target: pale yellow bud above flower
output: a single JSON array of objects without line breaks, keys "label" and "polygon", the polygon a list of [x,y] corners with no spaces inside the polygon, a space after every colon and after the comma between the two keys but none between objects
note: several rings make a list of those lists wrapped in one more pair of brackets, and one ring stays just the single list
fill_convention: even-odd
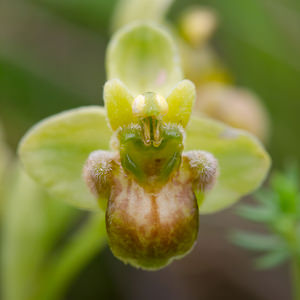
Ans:
[{"label": "pale yellow bud above flower", "polygon": [[180,22],[180,30],[185,40],[193,46],[198,46],[206,42],[210,38],[212,34],[215,30],[217,25],[217,17],[214,11],[210,9],[201,7],[194,7],[191,9],[189,9],[183,13]]}]

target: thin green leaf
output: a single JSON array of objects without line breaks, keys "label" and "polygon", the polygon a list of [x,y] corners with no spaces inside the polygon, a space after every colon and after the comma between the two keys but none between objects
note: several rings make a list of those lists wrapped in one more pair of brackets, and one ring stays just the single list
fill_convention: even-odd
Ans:
[{"label": "thin green leaf", "polygon": [[108,47],[106,63],[107,69],[108,79],[119,79],[124,83],[135,96],[148,91],[156,92],[161,94],[166,97],[171,89],[182,79],[182,75],[177,50],[171,37],[166,31],[159,27],[150,23],[140,22],[126,26],[117,32],[113,37]]},{"label": "thin green leaf", "polygon": [[276,249],[281,248],[285,245],[284,244],[278,237],[270,235],[260,234],[250,232],[240,231],[236,231],[231,234],[230,238],[236,245],[240,246],[249,250],[258,251],[272,250]]},{"label": "thin green leaf", "polygon": [[199,118],[193,117],[186,131],[186,135],[185,150],[204,150],[213,154],[218,160],[220,173],[215,187],[210,191],[206,193],[204,201],[200,208],[200,213],[211,213],[222,209],[232,204],[240,198],[258,188],[265,178],[268,172],[271,163],[270,158],[259,141],[255,137],[244,131],[240,130],[234,129],[219,122],[203,118]]},{"label": "thin green leaf", "polygon": [[288,174],[275,173],[272,177],[271,184],[272,187],[278,198],[281,210],[287,213],[296,214],[297,208],[297,204],[296,199],[299,192],[298,187],[298,183],[295,182],[289,178]]},{"label": "thin green leaf", "polygon": [[277,216],[277,212],[268,207],[264,206],[255,206],[245,205],[241,205],[237,207],[236,212],[237,214],[246,219],[256,222],[260,222],[267,223],[273,221]]},{"label": "thin green leaf", "polygon": [[255,260],[255,267],[259,269],[267,269],[275,267],[284,262],[288,259],[289,255],[288,251],[284,250],[280,250],[282,251],[274,251],[266,254]]},{"label": "thin green leaf", "polygon": [[99,209],[96,199],[89,191],[82,177],[82,170],[85,162],[91,152],[100,149],[108,149],[110,140],[111,132],[107,124],[104,109],[100,107],[93,107],[91,106],[67,111],[46,119],[35,126],[28,132],[22,140],[19,147],[19,154],[22,162],[27,172],[38,182],[48,189],[55,197],[68,202],[78,207],[88,209],[95,210]]},{"label": "thin green leaf", "polygon": [[274,192],[272,190],[268,189],[260,189],[259,191],[255,192],[254,196],[255,200],[256,200],[263,205],[268,207],[273,208],[277,207],[275,196]]}]

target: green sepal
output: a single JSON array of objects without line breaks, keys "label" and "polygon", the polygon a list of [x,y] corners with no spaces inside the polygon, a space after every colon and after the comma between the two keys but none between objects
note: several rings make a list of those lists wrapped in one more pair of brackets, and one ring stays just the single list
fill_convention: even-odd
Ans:
[{"label": "green sepal", "polygon": [[163,29],[149,22],[137,22],[126,26],[114,35],[108,47],[106,61],[108,79],[113,79],[117,78],[121,80],[135,96],[149,91],[158,93],[165,97],[169,92],[182,78],[182,74],[179,62],[179,56],[174,43],[170,35]]},{"label": "green sepal", "polygon": [[206,192],[205,198],[200,208],[200,213],[212,213],[225,208],[231,205],[241,197],[251,192],[260,186],[267,174],[270,167],[271,161],[269,156],[259,141],[253,136],[245,131],[234,129],[222,123],[204,118],[199,118],[193,117],[189,125],[186,130],[186,135],[185,150],[202,150],[210,152],[217,158],[219,166],[219,176],[216,184],[210,191]]},{"label": "green sepal", "polygon": [[26,170],[35,180],[46,188],[57,198],[64,200],[77,207],[92,210],[98,210],[99,208],[96,200],[90,192],[83,179],[82,173],[84,164],[86,160],[91,152],[100,149],[109,149],[111,131],[107,125],[105,112],[103,108],[90,106],[92,107],[84,107],[64,112],[48,118],[35,125],[24,137],[20,143],[18,152],[21,160]]}]

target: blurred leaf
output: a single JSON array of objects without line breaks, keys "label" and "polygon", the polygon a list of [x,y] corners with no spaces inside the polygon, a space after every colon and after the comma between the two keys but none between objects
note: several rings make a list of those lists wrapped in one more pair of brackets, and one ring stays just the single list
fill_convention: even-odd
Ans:
[{"label": "blurred leaf", "polygon": [[256,222],[260,222],[267,223],[273,221],[277,216],[277,211],[269,207],[263,206],[262,206],[241,205],[237,207],[236,212],[237,214],[246,219]]},{"label": "blurred leaf", "polygon": [[297,208],[298,204],[296,200],[298,199],[297,195],[299,194],[298,184],[297,179],[289,175],[289,171],[288,170],[285,174],[277,173],[276,173],[272,176],[271,185],[278,198],[280,207],[282,212],[286,213],[295,214],[297,213]]},{"label": "blurred leaf", "polygon": [[106,62],[108,79],[120,79],[135,96],[149,91],[158,93],[166,96],[175,85],[182,79],[182,75],[179,62],[179,57],[174,43],[170,35],[164,30],[150,23],[135,23],[124,27],[114,35],[108,47]]},{"label": "blurred leaf", "polygon": [[77,24],[82,25],[105,34],[109,31],[111,15],[112,15],[115,4],[118,0],[83,0],[85,1],[79,0],[31,0],[31,2],[39,4],[61,16]]},{"label": "blurred leaf", "polygon": [[272,268],[282,263],[288,259],[289,255],[288,251],[286,250],[282,250],[280,251],[273,251],[266,254],[255,260],[255,266],[260,269],[267,269]]},{"label": "blurred leaf", "polygon": [[4,299],[9,300],[26,300],[30,298],[36,289],[36,285],[41,275],[41,267],[44,261],[60,238],[68,225],[77,214],[76,211],[60,202],[50,198],[22,171],[18,168],[12,175],[10,180],[11,184],[7,188],[7,193],[5,201],[5,206],[3,218],[2,257],[2,265],[3,291]]},{"label": "blurred leaf", "polygon": [[261,189],[255,193],[255,200],[256,200],[261,204],[267,207],[271,207],[269,208],[271,209],[276,207],[276,203],[274,201],[274,193],[272,190],[268,189]]},{"label": "blurred leaf", "polygon": [[[5,174],[6,167],[8,166],[8,161],[10,157],[10,153],[8,148],[4,140],[4,134],[0,123],[0,194],[2,190],[2,180]],[[0,200],[0,207],[1,205],[1,198]]]},{"label": "blurred leaf", "polygon": [[255,261],[256,268],[264,269],[271,268],[285,261],[286,259],[291,258],[297,262],[300,256],[299,222],[300,218],[300,194],[298,188],[297,170],[288,169],[285,173],[276,173],[271,176],[271,188],[266,188],[259,192],[255,198],[263,205],[254,207],[248,205],[240,206],[237,211],[239,215],[255,222],[265,222],[272,235],[263,235],[255,233],[251,233],[240,231],[233,232],[232,237],[232,241],[236,244],[249,250],[262,251],[268,252]]},{"label": "blurred leaf", "polygon": [[236,231],[232,233],[230,237],[233,242],[237,245],[247,249],[257,251],[272,250],[280,248],[282,248],[284,245],[283,241],[277,237],[272,235],[268,235],[249,232],[243,231]]},{"label": "blurred leaf", "polygon": [[232,204],[244,195],[249,193],[258,188],[267,175],[270,165],[270,158],[260,143],[256,138],[244,131],[235,129],[218,122],[208,119],[192,117],[191,121],[186,130],[186,135],[185,150],[193,150],[198,149],[210,152],[218,159],[220,173],[215,187],[206,193],[204,201],[200,209],[200,213],[211,213],[222,209]]},{"label": "blurred leaf", "polygon": [[7,176],[8,178],[9,168],[9,163],[11,163],[11,153],[4,139],[4,133],[0,123],[0,218],[1,220],[4,203],[4,196],[3,194],[5,189],[6,181]]},{"label": "blurred leaf", "polygon": [[[228,34],[232,34],[234,37],[254,46],[277,59],[290,65],[290,59],[292,58],[296,59],[295,54],[297,53],[291,53],[287,47],[286,40],[284,34],[280,34],[269,12],[264,5],[263,1],[259,0],[244,0],[243,3],[232,0],[225,2],[216,0],[212,0],[212,2],[216,7],[222,11],[222,16],[223,20],[221,28]],[[248,18],[244,18],[246,14]],[[298,63],[295,60],[294,63]]]},{"label": "blurred leaf", "polygon": [[37,300],[46,300],[61,299],[64,293],[71,282],[78,274],[79,272],[91,259],[102,248],[106,245],[106,237],[105,214],[101,212],[97,214],[90,215],[89,218],[83,226],[66,241],[66,245],[60,252],[56,253],[52,259],[48,260],[45,266],[43,277],[38,287],[38,291],[35,298]]},{"label": "blurred leaf", "polygon": [[93,210],[99,210],[97,200],[90,192],[83,179],[82,172],[84,164],[90,153],[96,150],[103,149],[109,149],[109,144],[111,135],[111,131],[108,127],[105,113],[103,108],[90,106],[76,109],[61,113],[46,119],[33,127],[25,136],[22,140],[19,147],[19,154],[22,162],[26,170],[34,179],[45,187],[60,200],[64,200],[78,207]]},{"label": "blurred leaf", "polygon": [[13,61],[0,56],[0,116],[7,128],[9,128],[9,134],[8,139],[13,142],[19,139],[26,128],[42,118],[59,111],[85,103],[85,101],[71,92],[69,92],[46,79],[34,73],[30,70]]}]

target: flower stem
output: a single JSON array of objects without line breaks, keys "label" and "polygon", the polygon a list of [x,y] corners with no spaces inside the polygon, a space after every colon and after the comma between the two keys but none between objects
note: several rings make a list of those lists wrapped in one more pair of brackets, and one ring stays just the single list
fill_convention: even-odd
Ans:
[{"label": "flower stem", "polygon": [[61,299],[68,286],[72,280],[92,257],[101,249],[105,246],[106,240],[105,219],[104,214],[99,215],[94,213],[89,219],[83,227],[71,240],[66,247],[63,248],[61,252],[59,252],[49,264],[43,277],[38,292],[32,300],[46,300]]}]

